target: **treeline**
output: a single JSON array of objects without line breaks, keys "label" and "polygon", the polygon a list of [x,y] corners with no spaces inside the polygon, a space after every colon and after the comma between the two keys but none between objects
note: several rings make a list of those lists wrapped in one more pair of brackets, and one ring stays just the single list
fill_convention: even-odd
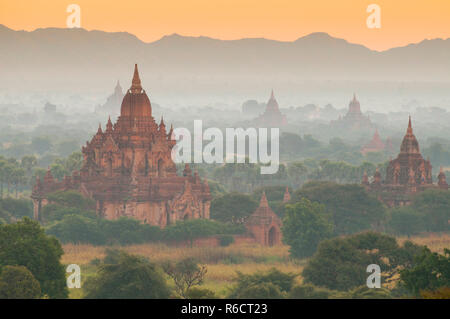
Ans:
[{"label": "treeline", "polygon": [[[13,195],[17,198],[19,192],[26,190],[30,190],[34,183],[37,176],[43,178],[46,173],[48,168],[41,167],[38,158],[33,155],[27,155],[18,160],[15,158],[6,158],[0,155],[0,198]],[[49,167],[54,177],[60,180],[66,175],[71,175],[72,171],[81,169],[83,159],[81,152],[76,152],[65,158],[61,158],[55,157]]]},{"label": "treeline", "polygon": [[85,198],[80,194],[74,191],[53,193],[49,195],[50,204],[43,207],[41,218],[47,234],[53,235],[63,243],[87,243],[95,245],[122,245],[137,244],[149,242],[183,242],[187,241],[191,243],[197,238],[219,235],[226,235],[241,234],[246,231],[243,226],[202,219],[181,221],[161,229],[160,227],[144,224],[137,220],[123,217],[116,220],[108,220],[97,216],[94,210],[95,204],[92,200]]}]

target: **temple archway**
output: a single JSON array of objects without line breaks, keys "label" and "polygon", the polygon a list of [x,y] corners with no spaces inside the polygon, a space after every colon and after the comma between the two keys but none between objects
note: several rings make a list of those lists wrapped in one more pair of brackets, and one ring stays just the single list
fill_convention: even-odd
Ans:
[{"label": "temple archway", "polygon": [[275,246],[273,245],[277,244],[277,231],[275,227],[273,226],[269,229],[268,236],[268,245],[271,246]]}]

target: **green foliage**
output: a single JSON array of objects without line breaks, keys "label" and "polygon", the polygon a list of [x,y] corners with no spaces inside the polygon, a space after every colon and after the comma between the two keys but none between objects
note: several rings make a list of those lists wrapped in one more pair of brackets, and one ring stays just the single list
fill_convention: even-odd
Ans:
[{"label": "green foliage", "polygon": [[231,235],[223,235],[219,236],[219,243],[221,247],[225,247],[231,245],[233,242],[234,244],[234,237]]},{"label": "green foliage", "polygon": [[233,298],[242,299],[280,299],[285,298],[286,293],[281,292],[280,287],[270,282],[261,282],[263,283],[254,284],[250,286],[245,287],[234,296]]},{"label": "green foliage", "polygon": [[219,197],[212,200],[210,210],[210,214],[212,219],[217,220],[223,222],[231,222],[237,219],[246,217],[255,211],[258,206],[258,202],[253,199],[249,196],[244,194],[236,193],[230,193]]},{"label": "green foliage", "polygon": [[415,260],[414,267],[400,271],[401,280],[404,286],[412,293],[418,296],[422,290],[436,290],[442,287],[450,287],[450,250],[446,248],[443,255],[431,252],[428,248],[424,248],[422,252]]},{"label": "green foliage", "polygon": [[74,214],[70,214],[63,217],[61,221],[54,224],[48,228],[47,227],[46,233],[54,236],[59,239],[63,243],[89,243],[95,245],[101,245],[106,244],[107,240],[99,227],[99,224],[96,219],[86,218],[82,216]]},{"label": "green foliage", "polygon": [[289,291],[288,297],[292,299],[328,299],[333,295],[333,291],[329,290],[325,288],[316,287],[316,286],[309,284],[304,284],[302,285],[298,285],[293,287],[290,292]]},{"label": "green foliage", "polygon": [[161,240],[162,232],[159,227],[142,224],[137,220],[123,217],[116,220],[109,220],[98,218],[90,218],[85,216],[74,214],[67,214],[60,221],[53,224],[47,228],[47,233],[56,237],[63,243],[88,243],[96,245],[110,245],[119,244],[121,245],[136,244]]},{"label": "green foliage", "polygon": [[41,295],[41,290],[39,282],[35,279],[31,272],[24,266],[5,266],[0,274],[0,299],[38,299]]},{"label": "green foliage", "polygon": [[37,222],[31,220],[25,217],[24,219],[16,223],[7,225],[0,225],[0,268],[9,265],[18,265],[25,266],[39,282],[43,294],[47,295],[51,298],[66,298],[68,293],[66,285],[65,271],[63,266],[60,262],[63,251],[60,244],[55,238],[47,236]]},{"label": "green foliage", "polygon": [[50,224],[56,221],[61,221],[65,217],[69,215],[75,215],[92,219],[97,217],[95,211],[84,210],[79,208],[63,206],[59,204],[48,204],[42,208],[41,213],[41,219],[44,224]]},{"label": "green foliage", "polygon": [[309,257],[315,252],[320,241],[331,237],[333,229],[333,225],[328,221],[324,205],[312,202],[303,197],[300,201],[292,205],[286,205],[282,228],[283,238],[283,242],[290,246],[289,251],[293,257],[300,258]]},{"label": "green foliage", "polygon": [[186,299],[188,295],[188,291],[194,286],[202,284],[207,271],[206,265],[199,266],[193,258],[187,258],[180,261],[175,264],[171,262],[167,262],[163,267],[167,275],[173,280],[175,285],[175,289],[179,296]]},{"label": "green foliage", "polygon": [[166,227],[163,232],[163,239],[170,242],[173,241],[190,241],[192,246],[194,239],[198,238],[224,234],[240,234],[246,231],[244,225],[238,225],[226,224],[205,219],[192,219],[194,220],[180,221],[172,225]]},{"label": "green foliage", "polygon": [[325,205],[328,211],[332,214],[332,218],[334,226],[335,235],[350,234],[373,228],[380,224],[385,218],[386,212],[381,202],[373,196],[367,193],[365,189],[360,185],[353,184],[341,185],[329,182],[311,182],[304,185],[301,189],[296,192],[292,201],[298,201],[305,197],[312,201],[318,202]]},{"label": "green foliage", "polygon": [[162,299],[170,297],[170,291],[160,270],[146,259],[135,255],[130,255],[124,252],[107,252],[109,253],[103,262],[98,267],[96,275],[88,278],[85,284],[85,298],[90,299]]},{"label": "green foliage", "polygon": [[352,299],[390,299],[392,298],[391,294],[389,290],[385,288],[368,288],[367,285],[362,285],[362,286],[354,288],[346,294],[346,297]]},{"label": "green foliage", "polygon": [[388,227],[393,234],[401,235],[405,235],[410,236],[418,233],[424,230],[425,228],[423,215],[414,210],[412,207],[402,207],[398,208],[394,208],[390,210],[390,218],[388,223]]},{"label": "green foliage", "polygon": [[434,189],[430,189],[416,195],[413,200],[412,207],[423,216],[425,225],[427,231],[433,232],[450,231],[450,223],[448,222],[450,219],[450,192],[444,190]]},{"label": "green foliage", "polygon": [[373,264],[379,265],[384,276],[388,279],[392,278],[401,267],[410,267],[416,255],[420,252],[421,248],[415,245],[410,242],[406,242],[403,247],[399,246],[394,238],[386,235],[372,232],[368,232],[350,236],[326,240],[320,243],[317,251],[305,267],[302,273],[305,282],[335,290],[342,290],[346,291],[365,284],[368,274],[366,271],[368,265]]},{"label": "green foliage", "polygon": [[16,199],[9,197],[0,200],[0,217],[4,218],[5,223],[10,223],[15,221],[24,217],[33,217],[33,210],[32,201],[27,199],[19,198],[21,199]]},{"label": "green foliage", "polygon": [[283,298],[292,288],[296,274],[279,272],[281,271],[274,268],[265,273],[244,274],[237,271],[236,283],[230,292],[228,298]]},{"label": "green foliage", "polygon": [[53,203],[68,207],[75,207],[79,209],[95,209],[95,201],[89,198],[85,197],[79,192],[72,190],[67,191],[60,191],[48,194],[48,200]]},{"label": "green foliage", "polygon": [[186,299],[216,299],[217,297],[214,292],[208,289],[197,287],[193,287],[188,290],[186,295]]}]

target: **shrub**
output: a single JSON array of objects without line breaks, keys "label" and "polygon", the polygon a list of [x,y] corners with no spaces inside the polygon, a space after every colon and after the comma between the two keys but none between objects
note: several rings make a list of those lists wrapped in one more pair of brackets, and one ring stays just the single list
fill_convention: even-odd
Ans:
[{"label": "shrub", "polygon": [[233,298],[244,299],[281,299],[285,297],[285,295],[280,289],[280,287],[270,282],[264,283],[253,284],[252,286],[245,287],[236,294]]},{"label": "shrub", "polygon": [[233,236],[231,235],[222,235],[220,236],[219,237],[219,242],[220,246],[225,247],[231,245],[235,240]]},{"label": "shrub", "polygon": [[[249,296],[258,293],[264,294],[264,292],[278,294],[278,291],[284,294],[290,291],[293,285],[294,280],[297,275],[290,273],[284,273],[274,268],[265,273],[257,273],[248,275],[237,272],[236,282],[235,286],[231,290],[228,298],[253,298],[251,297],[247,297],[243,293],[244,290]],[[248,290],[249,288],[255,286],[259,286],[253,290]],[[274,291],[273,286],[277,287],[279,289]],[[277,296],[272,298],[278,298]]]},{"label": "shrub", "polygon": [[309,284],[306,284],[302,285],[294,286],[289,293],[289,298],[294,299],[328,299],[333,293],[333,291],[323,288],[316,287],[313,285]]},{"label": "shrub", "polygon": [[63,251],[59,242],[53,237],[47,236],[44,231],[37,222],[26,217],[17,223],[6,225],[0,225],[0,268],[9,265],[16,265],[25,266],[33,275],[40,284],[42,294],[48,295],[51,298],[65,298],[68,294],[64,267],[60,262]]},{"label": "shrub", "polygon": [[212,200],[210,210],[212,219],[223,222],[231,222],[236,219],[243,218],[248,216],[255,211],[258,206],[258,202],[253,199],[248,195],[237,193],[230,193],[221,196]]},{"label": "shrub", "polygon": [[196,287],[193,287],[188,290],[186,295],[186,299],[215,299],[217,298],[214,292],[208,289]]},{"label": "shrub", "polygon": [[379,265],[385,277],[393,277],[396,273],[398,268],[403,267],[409,267],[414,260],[414,256],[420,253],[421,248],[407,241],[401,248],[397,243],[395,238],[385,235],[372,232],[367,232],[341,238],[337,238],[326,240],[320,243],[317,251],[311,259],[309,260],[302,273],[305,283],[310,283],[317,286],[325,287],[330,289],[347,291],[365,284],[368,274],[366,271],[368,265],[373,264]]},{"label": "shrub", "polygon": [[0,299],[34,299],[39,298],[41,294],[41,290],[39,282],[35,279],[31,272],[24,266],[5,266],[0,274]]},{"label": "shrub", "polygon": [[286,205],[285,214],[283,221],[282,231],[283,233],[283,241],[290,246],[289,250],[292,256],[298,258],[310,257],[316,250],[318,245],[321,240],[331,237],[332,233],[333,225],[328,222],[324,206],[318,203],[314,203],[305,198],[298,202],[292,205]]},{"label": "shrub", "polygon": [[98,267],[96,275],[87,279],[85,286],[85,298],[92,299],[155,299],[162,299],[170,297],[170,291],[162,273],[157,267],[146,259],[135,255],[130,255],[124,252],[110,251],[102,264]]}]

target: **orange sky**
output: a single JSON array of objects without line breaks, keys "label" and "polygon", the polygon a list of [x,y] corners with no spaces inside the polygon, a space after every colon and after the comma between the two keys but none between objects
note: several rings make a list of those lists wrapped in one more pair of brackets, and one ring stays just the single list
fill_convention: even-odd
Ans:
[{"label": "orange sky", "polygon": [[[42,27],[66,27],[66,6],[73,3],[81,6],[81,27],[90,30],[95,29],[107,31],[127,31],[147,42],[156,40],[165,35],[175,33],[194,36],[202,35],[223,39],[235,39],[247,37],[260,37],[289,41],[313,32],[325,32],[352,42],[363,44],[372,49],[381,50],[420,41],[427,38],[450,38],[450,0],[270,0],[138,0],[114,1],[116,0],[0,0],[0,23],[15,30],[22,29],[30,31]],[[366,22],[368,15],[365,10],[370,3],[377,3],[381,8],[381,29],[367,29]]]}]

